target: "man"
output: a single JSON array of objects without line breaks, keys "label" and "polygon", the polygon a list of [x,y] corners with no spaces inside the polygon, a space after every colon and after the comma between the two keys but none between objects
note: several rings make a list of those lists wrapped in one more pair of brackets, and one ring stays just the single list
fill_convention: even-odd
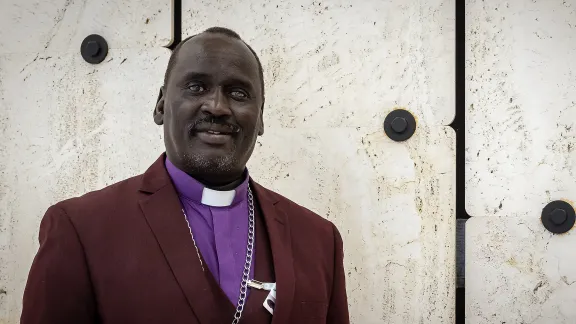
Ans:
[{"label": "man", "polygon": [[40,225],[40,248],[30,271],[23,302],[22,324],[52,323],[161,324],[292,323],[349,323],[341,236],[333,224],[310,211],[257,184],[249,177],[246,164],[254,148],[257,136],[263,134],[264,89],[262,67],[256,54],[235,32],[222,28],[212,28],[182,42],[173,52],[154,114],[155,123],[164,127],[166,152],[143,174],[80,197],[61,202],[49,208]]}]

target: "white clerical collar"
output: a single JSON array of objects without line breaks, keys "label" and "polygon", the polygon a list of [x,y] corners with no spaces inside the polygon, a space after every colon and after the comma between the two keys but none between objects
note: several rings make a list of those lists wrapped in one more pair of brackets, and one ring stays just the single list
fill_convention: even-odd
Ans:
[{"label": "white clerical collar", "polygon": [[248,171],[246,169],[244,176],[244,181],[237,187],[231,190],[219,191],[208,188],[175,166],[167,159],[165,160],[165,164],[169,175],[179,195],[198,203],[213,207],[228,207],[239,203],[246,200],[248,191],[249,181]]},{"label": "white clerical collar", "polygon": [[201,203],[208,206],[215,207],[227,207],[231,205],[236,195],[236,190],[220,191],[214,190],[204,187],[202,192],[202,196]]}]

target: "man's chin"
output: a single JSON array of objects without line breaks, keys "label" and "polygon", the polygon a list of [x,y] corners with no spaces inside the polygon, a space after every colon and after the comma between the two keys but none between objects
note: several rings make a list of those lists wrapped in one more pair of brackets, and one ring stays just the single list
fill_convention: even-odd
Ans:
[{"label": "man's chin", "polygon": [[229,154],[218,154],[214,152],[210,154],[190,153],[186,153],[183,157],[184,163],[189,170],[195,173],[202,174],[210,174],[231,173],[235,168],[237,163],[233,155]]}]

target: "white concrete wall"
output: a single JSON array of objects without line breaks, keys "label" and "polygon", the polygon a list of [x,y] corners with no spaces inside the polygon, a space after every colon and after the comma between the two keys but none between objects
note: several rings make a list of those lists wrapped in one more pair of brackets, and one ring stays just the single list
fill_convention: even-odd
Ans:
[{"label": "white concrete wall", "polygon": [[552,200],[576,200],[576,0],[554,0],[540,1],[522,0],[500,1],[468,0],[466,6],[466,75],[467,134],[466,139],[466,203],[468,212],[473,216],[467,223],[466,284],[467,324],[502,323],[574,324],[576,320],[576,235],[574,229],[563,235],[553,235],[543,227],[540,218],[543,207]]},{"label": "white concrete wall", "polygon": [[[38,246],[38,224],[47,207],[60,200],[102,187],[141,172],[162,152],[161,130],[153,124],[151,116],[169,54],[162,46],[171,41],[171,5],[169,1],[137,0],[108,1],[104,0],[59,0],[43,1],[1,0],[0,21],[0,127],[2,138],[0,145],[0,283],[0,323],[18,323],[22,294],[30,264]],[[79,51],[82,40],[93,32],[107,38],[110,51],[106,61],[98,65],[90,65],[83,60]],[[127,128],[119,120],[127,120]]]},{"label": "white concrete wall", "polygon": [[[256,2],[184,0],[183,5],[183,28],[187,36],[214,25],[229,27],[237,31],[261,53],[267,87],[267,104],[265,108],[266,133],[261,139],[250,167],[256,179],[335,222],[342,232],[345,244],[349,299],[352,322],[360,324],[379,323],[452,323],[454,316],[454,230],[455,226],[454,203],[454,132],[446,126],[454,117],[454,2],[445,0],[425,1],[380,0],[370,1],[317,1],[305,0]],[[418,130],[414,137],[405,143],[396,143],[387,138],[382,127],[385,116],[396,107],[404,107],[413,112],[418,120]]]},{"label": "white concrete wall", "polygon": [[[267,100],[265,111],[266,134],[261,138],[249,166],[255,179],[335,222],[344,236],[350,309],[353,323],[452,323],[454,319],[454,170],[454,132],[447,126],[454,117],[454,0],[413,1],[271,1],[183,1],[183,29],[186,36],[215,25],[234,28],[259,52],[265,69]],[[170,1],[70,0],[31,1],[3,0],[0,23],[0,107],[5,113],[0,118],[2,134],[0,168],[0,290],[0,323],[17,323],[27,271],[37,247],[37,229],[40,218],[48,205],[142,172],[162,151],[161,130],[153,125],[151,116],[169,52],[161,47],[170,42]],[[402,107],[413,112],[419,122],[415,136],[406,142],[396,143],[388,139],[381,128],[384,118],[393,109]],[[83,61],[78,50],[83,37],[95,32],[106,37],[112,50],[104,63],[92,66]],[[119,119],[129,119],[129,128],[120,127]]]}]

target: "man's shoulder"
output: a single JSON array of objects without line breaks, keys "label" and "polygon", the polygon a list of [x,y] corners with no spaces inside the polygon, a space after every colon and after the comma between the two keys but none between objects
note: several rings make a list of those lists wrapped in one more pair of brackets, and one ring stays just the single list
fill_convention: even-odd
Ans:
[{"label": "man's shoulder", "polygon": [[142,181],[143,175],[138,175],[127,179],[108,185],[102,189],[91,191],[80,196],[66,199],[55,204],[54,206],[65,211],[69,216],[78,215],[85,215],[89,214],[93,211],[114,210],[123,205],[131,204],[135,202],[137,193]]}]

